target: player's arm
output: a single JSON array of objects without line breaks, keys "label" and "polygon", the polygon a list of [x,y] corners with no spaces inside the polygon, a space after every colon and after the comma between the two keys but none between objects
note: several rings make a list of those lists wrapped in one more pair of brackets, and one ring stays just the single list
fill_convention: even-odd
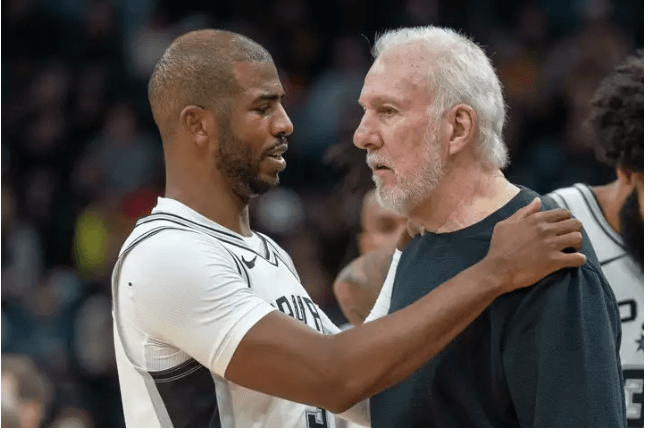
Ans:
[{"label": "player's arm", "polygon": [[561,208],[538,214],[540,203],[536,200],[510,218],[496,225],[488,254],[483,260],[446,282],[412,305],[391,315],[335,335],[323,336],[294,319],[277,312],[271,312],[258,321],[244,336],[236,349],[226,370],[225,377],[240,385],[269,394],[336,412],[344,411],[359,401],[375,394],[405,378],[440,351],[486,308],[497,296],[518,288],[528,286],[561,268],[579,266],[585,262],[585,257],[578,253],[562,253],[567,247],[580,248],[580,222],[569,218],[569,212]]},{"label": "player's arm", "polygon": [[544,279],[528,292],[507,326],[504,342],[502,363],[516,413],[522,427],[625,427],[625,406],[622,375],[618,353],[620,338],[620,322],[616,302],[601,272],[589,264],[580,268],[562,270]]},{"label": "player's arm", "polygon": [[354,325],[359,325],[363,323],[369,314],[374,304],[387,275],[395,248],[385,248],[376,250],[360,256],[344,267],[335,280],[333,287],[335,295],[346,318]]},{"label": "player's arm", "polygon": [[393,259],[400,257],[394,252],[403,251],[413,236],[424,233],[421,228],[408,221],[395,245],[387,246],[359,256],[346,266],[342,270],[336,278],[333,287],[335,295],[346,318],[354,325],[359,325],[366,321],[373,309],[384,285],[390,268],[394,266]]}]

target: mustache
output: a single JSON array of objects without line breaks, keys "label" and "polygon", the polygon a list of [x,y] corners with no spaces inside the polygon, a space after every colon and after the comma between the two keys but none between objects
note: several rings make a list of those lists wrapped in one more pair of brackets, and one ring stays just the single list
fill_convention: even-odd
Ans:
[{"label": "mustache", "polygon": [[274,144],[270,145],[267,149],[264,150],[263,154],[264,156],[270,154],[276,153],[279,149],[280,150],[284,152],[288,150],[288,142],[286,137],[284,136],[280,136]]},{"label": "mustache", "polygon": [[373,154],[367,153],[366,157],[366,161],[367,165],[371,168],[374,169],[379,166],[384,166],[389,168],[390,167],[389,163],[385,158],[381,157],[376,154]]}]

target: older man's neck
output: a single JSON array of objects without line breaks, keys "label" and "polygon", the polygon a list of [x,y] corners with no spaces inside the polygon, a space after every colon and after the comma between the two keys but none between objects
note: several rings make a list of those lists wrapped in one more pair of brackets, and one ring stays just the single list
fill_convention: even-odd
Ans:
[{"label": "older man's neck", "polygon": [[482,220],[502,207],[516,195],[520,189],[508,181],[500,170],[474,166],[466,169],[455,168],[447,173],[433,193],[416,209],[410,215],[411,219],[419,222],[428,231],[438,233],[457,231],[472,225]]}]

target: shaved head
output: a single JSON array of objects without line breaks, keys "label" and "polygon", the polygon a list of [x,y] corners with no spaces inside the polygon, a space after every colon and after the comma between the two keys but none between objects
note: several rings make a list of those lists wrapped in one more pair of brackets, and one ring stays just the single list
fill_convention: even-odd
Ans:
[{"label": "shaved head", "polygon": [[232,64],[237,63],[272,63],[272,57],[262,46],[248,38],[229,31],[207,29],[187,33],[175,39],[155,66],[148,85],[148,95],[154,119],[159,129],[163,141],[174,132],[181,112],[186,106],[194,105],[207,109],[213,109],[220,115],[227,113],[230,102],[240,89],[232,71]]}]

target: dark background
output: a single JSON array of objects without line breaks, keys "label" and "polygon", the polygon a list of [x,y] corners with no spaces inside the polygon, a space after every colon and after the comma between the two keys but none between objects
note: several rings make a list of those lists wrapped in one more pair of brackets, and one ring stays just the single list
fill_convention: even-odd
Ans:
[{"label": "dark background", "polygon": [[164,189],[162,147],[146,99],[146,82],[155,63],[174,37],[196,28],[214,27],[239,32],[262,44],[273,55],[286,91],[285,107],[295,126],[280,187],[252,202],[252,227],[273,236],[292,256],[306,289],[336,323],[344,323],[330,286],[341,267],[358,253],[355,244],[360,197],[371,184],[363,153],[353,147],[351,138],[362,114],[356,101],[371,60],[369,51],[376,32],[395,27],[433,24],[455,28],[474,38],[491,57],[504,86],[509,112],[504,136],[511,153],[511,164],[505,173],[510,180],[544,193],[577,182],[603,184],[615,178],[613,170],[595,161],[587,128],[582,127],[590,99],[600,80],[634,50],[643,46],[643,3],[637,0],[450,1],[288,0],[264,1],[126,0],[15,0],[2,2],[2,353],[22,353],[32,358],[51,382],[56,395],[47,408],[43,426],[81,424],[100,427],[124,426],[113,349],[109,275],[120,247],[137,218],[149,212]]}]

